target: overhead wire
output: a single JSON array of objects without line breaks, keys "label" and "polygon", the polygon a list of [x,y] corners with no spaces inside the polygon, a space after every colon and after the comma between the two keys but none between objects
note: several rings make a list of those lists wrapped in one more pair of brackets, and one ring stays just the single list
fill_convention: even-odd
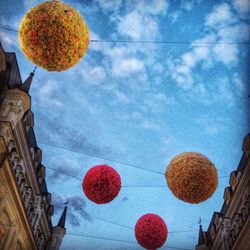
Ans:
[{"label": "overhead wire", "polygon": [[65,150],[76,153],[93,157],[108,161],[116,163],[123,165],[129,166],[130,167],[135,168],[146,171],[156,173],[162,175],[164,175],[164,173],[157,171],[141,167],[141,166],[134,165],[130,163],[125,162],[113,159],[107,157],[99,156],[100,155],[90,153],[77,150],[73,150],[69,148],[53,144],[41,141],[38,141],[39,144],[41,144],[57,148]]},{"label": "overhead wire", "polygon": [[[101,218],[91,215],[88,214],[88,217],[91,218],[101,221],[111,224],[129,229],[134,231],[134,228],[129,226],[118,223],[111,221]],[[172,231],[168,231],[168,233],[172,234],[176,233],[180,233],[193,232],[200,231],[197,229],[188,229],[186,230],[180,230]],[[59,208],[63,209],[64,208],[63,206],[55,205],[53,206]],[[69,206],[70,206],[70,202],[66,205]]]},{"label": "overhead wire", "polygon": [[[131,43],[150,44],[178,44],[183,45],[181,44],[187,45],[191,44],[194,45],[250,45],[250,42],[211,42],[193,41],[165,41],[137,40],[121,40],[97,39],[90,39],[90,43]],[[4,26],[0,26],[1,29],[14,32],[18,32],[18,30],[10,27]]]},{"label": "overhead wire", "polygon": [[[81,234],[72,233],[68,233],[65,235],[75,236],[89,238],[96,239],[100,239],[109,241],[113,241],[126,243],[133,244],[138,244],[137,242],[131,241],[122,240],[109,238],[102,237],[92,236]],[[192,250],[190,249],[177,247],[169,246],[164,246],[162,247],[170,249],[183,250]]]},{"label": "overhead wire", "polygon": [[[91,218],[101,221],[111,224],[122,227],[133,230],[135,229],[129,226],[124,225],[119,223],[114,222],[104,219],[91,215],[88,214],[88,217]],[[64,207],[56,205],[54,205],[55,207],[60,208],[64,208]],[[68,207],[70,204],[69,202],[69,204]]]},{"label": "overhead wire", "polygon": [[[136,165],[121,161],[105,157],[100,156],[86,152],[85,152],[74,150],[64,147],[44,142],[39,142],[42,144],[49,146],[55,147],[73,152],[101,159],[124,165],[135,168],[155,173],[162,175],[166,175],[164,173],[157,171],[141,167]],[[245,44],[250,45],[250,43],[246,43],[226,42],[215,43],[209,42],[197,42],[177,41],[146,41],[140,40],[136,41],[130,40],[126,41],[120,40],[99,40],[95,39],[89,41],[98,43],[106,42],[110,42],[114,43],[116,42],[121,43],[125,42],[130,43],[170,43],[175,44],[173,43],[187,44],[191,44],[189,43],[196,44],[206,44],[210,45],[215,44]],[[18,32],[18,30],[8,27],[4,26],[0,26],[0,28],[6,30],[16,32]],[[66,174],[74,178],[76,177],[69,175],[71,174],[64,173]],[[218,177],[221,178],[225,178],[229,176],[221,176],[223,177]],[[55,171],[57,170],[53,169],[51,169]]]},{"label": "overhead wire", "polygon": [[[72,152],[76,153],[93,157],[105,160],[123,165],[124,165],[142,170],[159,174],[165,176],[165,174],[159,171],[157,171],[145,168],[125,162],[109,158],[85,152],[76,150],[73,150],[69,148],[53,144],[44,142],[43,141],[39,141],[39,143],[45,145],[61,149]],[[82,180],[81,178],[74,176],[65,172],[62,172],[61,170],[61,173],[63,173],[77,179]],[[223,175],[225,176],[219,176],[218,178],[220,179],[230,177],[227,175]],[[59,170],[58,170],[51,168],[48,167],[49,169],[60,172]]]},{"label": "overhead wire", "polygon": [[[250,42],[202,42],[180,41],[157,41],[135,40],[103,40],[91,39],[90,42],[93,43],[131,43],[154,44],[182,44],[205,45],[213,45],[218,44],[227,45],[231,45],[235,44],[240,45],[250,45]],[[113,162],[143,170],[159,174],[164,175],[163,173],[138,166],[129,163],[116,160],[104,157],[89,153],[75,150],[71,150],[71,149],[43,142],[39,142],[42,144],[62,149],[81,154],[86,155],[105,160]],[[132,244],[138,244],[135,242],[129,241],[109,238],[92,236],[88,235],[79,234],[71,233],[67,233],[67,235],[74,236],[90,238],[95,239],[100,239],[104,240],[120,242]],[[93,216],[88,216],[94,219],[103,221],[112,224],[135,230],[131,227],[127,226],[117,223],[113,222]],[[51,170],[68,176],[82,181],[82,178],[80,178],[71,174],[48,167],[46,168]],[[142,187],[150,188],[163,187],[167,187],[165,186],[122,186],[123,188]],[[183,230],[181,231],[171,231],[168,233],[180,233],[194,231],[199,231],[197,230]],[[0,28],[6,30],[14,32],[18,32],[19,31],[8,27],[0,26]],[[168,246],[164,246],[164,248],[184,250],[190,250],[186,248],[181,248]],[[222,176],[218,178],[225,178],[230,176]]]},{"label": "overhead wire", "polygon": [[[120,242],[125,243],[138,244],[137,242],[124,240],[110,238],[95,236],[81,234],[71,233],[66,233],[66,235],[71,236],[75,236],[88,238],[105,240],[109,241]],[[21,227],[25,227],[22,225],[12,225],[14,224],[8,225],[9,224],[0,223],[0,225],[2,225],[9,228],[13,227],[17,228]],[[163,248],[166,248],[180,250],[192,250],[190,249],[182,248],[171,246],[163,246]],[[185,232],[183,231],[177,231],[180,232]],[[172,232],[167,232],[170,233],[174,233]],[[194,230],[197,231],[199,230]]]},{"label": "overhead wire", "polygon": [[[58,174],[62,174],[76,179],[82,181],[83,179],[79,177],[65,172],[60,170],[55,169],[50,167],[46,167],[47,169],[60,173]],[[122,188],[126,188],[141,187],[149,187],[154,188],[167,187],[165,186],[134,186],[136,185],[132,186],[134,185],[130,186],[127,185],[123,186],[122,187]],[[230,176],[223,176],[221,177],[217,177],[219,178],[223,178],[228,177]],[[222,187],[224,186],[220,186],[218,187]]]}]

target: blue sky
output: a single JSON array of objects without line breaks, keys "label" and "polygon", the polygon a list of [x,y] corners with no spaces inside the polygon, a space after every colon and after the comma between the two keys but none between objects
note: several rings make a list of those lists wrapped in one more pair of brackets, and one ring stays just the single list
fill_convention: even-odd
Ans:
[{"label": "blue sky", "polygon": [[[91,43],[86,55],[75,67],[57,74],[38,68],[30,92],[32,99],[32,109],[35,115],[35,130],[38,143],[43,152],[43,165],[67,172],[82,178],[88,169],[97,164],[109,164],[119,172],[124,186],[166,186],[166,187],[122,188],[118,197],[111,203],[104,205],[97,205],[87,200],[82,191],[81,181],[59,174],[47,169],[46,174],[48,189],[52,193],[54,204],[61,206],[68,198],[70,202],[66,226],[68,234],[80,234],[136,242],[133,230],[89,218],[89,215],[133,227],[140,216],[146,213],[156,213],[163,217],[168,226],[170,233],[164,246],[194,249],[198,237],[197,224],[200,216],[205,230],[214,212],[220,210],[223,200],[224,187],[228,186],[228,178],[219,178],[219,186],[212,198],[198,205],[187,204],[175,198],[167,187],[166,182],[164,176],[123,165],[45,145],[43,142],[126,162],[156,171],[164,172],[169,161],[177,154],[187,151],[197,151],[209,157],[217,167],[219,176],[229,175],[232,170],[236,169],[242,153],[241,149],[243,137],[249,132],[250,125],[248,111],[249,101],[249,45],[237,44],[196,45],[197,42],[208,43],[249,43],[250,33],[249,11],[250,5],[248,0],[217,1],[194,0],[190,1],[145,0],[135,1],[110,0],[88,1],[73,0],[64,2],[73,6],[81,13],[89,27],[92,39],[116,40],[190,41],[188,44],[93,43]],[[31,0],[2,0],[0,10],[0,25],[17,29],[22,17],[29,8],[43,1]],[[63,241],[62,249],[143,249],[137,244],[109,241],[66,235]],[[17,33],[0,29],[0,37],[6,51],[16,52],[23,80],[34,67],[20,51],[17,39]],[[53,221],[56,223],[63,209],[56,207]],[[190,232],[178,232],[183,230],[190,230]]]}]

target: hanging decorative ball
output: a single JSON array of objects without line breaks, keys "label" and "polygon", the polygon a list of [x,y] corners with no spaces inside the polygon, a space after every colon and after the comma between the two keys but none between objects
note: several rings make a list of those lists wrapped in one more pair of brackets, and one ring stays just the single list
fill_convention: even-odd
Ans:
[{"label": "hanging decorative ball", "polygon": [[90,200],[98,204],[102,204],[107,203],[113,200],[118,194],[121,188],[121,180],[119,175],[116,171],[116,170],[109,166],[105,165],[99,165],[91,168],[86,174],[83,180],[82,186],[85,194]]},{"label": "hanging decorative ball", "polygon": [[187,152],[178,155],[171,160],[169,165],[166,170],[165,176],[169,187],[173,194],[178,198],[186,202],[191,203],[199,203],[208,199],[215,191],[217,187],[218,183],[218,176],[216,168],[210,160],[202,154],[193,152]]},{"label": "hanging decorative ball", "polygon": [[143,247],[149,250],[154,250],[161,247],[165,242],[167,238],[168,232],[168,230],[166,224],[163,219],[159,216],[158,215],[149,213],[144,215],[140,217],[135,226],[135,236],[139,244]]},{"label": "hanging decorative ball", "polygon": [[18,36],[21,49],[29,60],[33,63],[49,71],[63,71],[75,65],[84,55],[89,45],[89,33],[88,28],[82,17],[80,15],[75,9],[70,6],[63,3],[58,0],[53,0],[42,3],[30,9],[25,15],[21,21],[19,28]]}]

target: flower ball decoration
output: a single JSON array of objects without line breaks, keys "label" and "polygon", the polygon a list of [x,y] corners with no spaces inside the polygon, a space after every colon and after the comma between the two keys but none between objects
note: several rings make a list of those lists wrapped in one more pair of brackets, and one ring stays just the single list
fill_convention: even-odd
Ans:
[{"label": "flower ball decoration", "polygon": [[58,0],[53,0],[42,3],[30,9],[23,18],[20,23],[18,36],[21,49],[29,60],[33,63],[49,71],[63,71],[75,65],[84,55],[89,45],[89,33],[88,28],[82,17],[80,15],[75,9],[70,6],[63,3]]},{"label": "flower ball decoration", "polygon": [[167,226],[163,219],[159,216],[158,215],[149,213],[144,215],[140,217],[136,224],[135,229],[135,236],[139,244],[143,247],[149,250],[154,250],[161,247],[165,242],[167,238],[168,232]]},{"label": "flower ball decoration", "polygon": [[104,204],[109,202],[113,200],[118,194],[121,188],[121,180],[119,175],[116,171],[116,170],[109,166],[105,165],[99,165],[91,168],[86,174],[83,180],[82,186],[85,194],[90,200],[98,204]]},{"label": "flower ball decoration", "polygon": [[202,154],[194,152],[186,152],[176,156],[171,160],[169,165],[166,170],[165,176],[169,187],[173,194],[178,198],[186,202],[194,204],[202,202],[208,199],[215,191],[217,187],[218,183],[218,176],[216,168],[210,160]]}]

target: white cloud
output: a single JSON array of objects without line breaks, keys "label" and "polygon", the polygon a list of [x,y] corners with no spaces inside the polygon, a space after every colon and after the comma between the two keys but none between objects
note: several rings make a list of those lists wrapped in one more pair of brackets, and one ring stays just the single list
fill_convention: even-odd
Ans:
[{"label": "white cloud", "polygon": [[118,23],[117,30],[120,34],[130,37],[130,38],[135,40],[142,39],[148,39],[153,40],[158,32],[158,26],[156,22],[150,17],[149,16],[145,16],[141,13],[137,12],[139,11],[134,10],[126,15],[117,19],[119,19]]},{"label": "white cloud", "polygon": [[209,117],[205,115],[201,117],[197,120],[197,123],[202,126],[202,128],[208,135],[213,136],[217,135],[220,132],[227,128],[224,125],[225,122],[223,118],[219,117]]},{"label": "white cloud", "polygon": [[182,0],[180,6],[181,4],[181,8],[183,8],[185,10],[189,11],[193,9],[195,4],[202,2],[200,1],[202,0]]},{"label": "white cloud", "polygon": [[237,93],[243,93],[245,89],[245,85],[244,85],[242,80],[236,72],[233,77],[233,82],[238,91],[234,91]]},{"label": "white cloud", "polygon": [[141,120],[143,117],[142,113],[137,111],[134,111],[131,115],[132,119],[137,120]]},{"label": "white cloud", "polygon": [[122,0],[97,0],[95,1],[104,12],[112,12],[116,11],[120,8],[122,4]]},{"label": "white cloud", "polygon": [[157,124],[156,124],[152,121],[150,121],[145,118],[145,119],[142,120],[141,125],[142,128],[145,129],[158,130],[159,128]]},{"label": "white cloud", "polygon": [[168,16],[170,20],[171,24],[173,24],[177,22],[180,17],[184,12],[185,11],[189,11],[193,10],[194,6],[201,3],[201,0],[181,0],[179,4],[179,6],[180,6],[178,10],[168,13]]},{"label": "white cloud", "polygon": [[214,60],[221,62],[225,64],[228,64],[233,62],[237,62],[238,60],[238,49],[237,45],[233,44],[227,45],[229,44],[217,44],[212,47],[212,51],[214,54]]},{"label": "white cloud", "polygon": [[167,105],[175,104],[175,98],[172,96],[167,96],[165,93],[161,92],[155,92],[153,93],[151,92],[147,94],[143,102],[143,108],[141,109],[145,110],[145,112],[157,113],[164,112],[166,108]]},{"label": "white cloud", "polygon": [[129,96],[128,96],[124,93],[123,92],[116,89],[114,89],[113,92],[114,96],[115,95],[119,102],[126,103],[130,102],[130,100]]},{"label": "white cloud", "polygon": [[125,46],[121,47],[115,47],[111,49],[107,50],[106,51],[105,53],[109,55],[112,58],[123,58],[130,55],[131,51],[128,51],[130,50],[126,47]]},{"label": "white cloud", "polygon": [[234,94],[230,86],[230,83],[228,79],[226,77],[225,79],[221,79],[218,85],[217,98],[219,98],[223,100],[227,101],[227,104],[230,105],[234,104],[235,98]]},{"label": "white cloud", "polygon": [[173,12],[168,14],[168,16],[170,20],[171,23],[173,24],[177,22],[182,13],[181,11],[175,11]]},{"label": "white cloud", "polygon": [[106,69],[102,67],[95,64],[93,65],[90,64],[88,60],[82,60],[81,62],[74,67],[69,70],[68,73],[73,77],[75,77],[77,71],[77,74],[80,74],[84,82],[90,85],[99,85],[105,81],[107,77]]},{"label": "white cloud", "polygon": [[130,76],[128,75],[140,73],[144,71],[144,63],[140,60],[136,58],[124,58],[122,59],[114,60],[114,63],[112,68],[112,72],[114,76],[123,77]]},{"label": "white cloud", "polygon": [[237,41],[241,42],[246,41],[250,39],[250,25],[245,23],[238,23],[234,25],[221,27],[217,32],[218,37],[223,41],[228,42],[226,41],[233,42],[237,42]]},{"label": "white cloud", "polygon": [[165,14],[169,6],[169,5],[168,1],[164,0],[156,0],[158,1],[152,0],[139,0],[141,1],[137,1],[136,9],[142,12],[146,12],[152,14],[163,14],[161,13]]},{"label": "white cloud", "polygon": [[143,16],[139,15],[137,11],[134,11],[130,13],[123,18],[121,20],[119,24],[118,25],[118,32],[122,34],[130,37],[133,39],[139,39],[142,35],[144,31],[144,29],[142,17]]},{"label": "white cloud", "polygon": [[250,1],[248,0],[234,0],[233,3],[237,11],[244,13],[249,12],[250,10]]},{"label": "white cloud", "polygon": [[206,25],[211,27],[215,27],[216,25],[227,24],[232,24],[235,20],[235,19],[231,11],[231,10],[230,6],[226,3],[223,3],[223,4],[215,6],[213,11],[207,16],[206,21]]},{"label": "white cloud", "polygon": [[92,84],[97,84],[103,81],[106,77],[106,73],[104,69],[104,68],[98,66],[94,67],[94,68],[90,70],[89,75],[91,79],[95,79],[94,80]]},{"label": "white cloud", "polygon": [[4,47],[13,46],[17,46],[16,39],[15,39],[10,35],[6,33],[8,32],[2,31],[0,28],[0,32],[1,42],[3,46]]},{"label": "white cloud", "polygon": [[63,107],[63,103],[60,102],[55,96],[56,91],[58,88],[58,82],[54,80],[48,80],[46,83],[39,88],[39,92],[40,104],[44,106],[52,106],[60,108],[58,107]]},{"label": "white cloud", "polygon": [[25,10],[29,10],[31,8],[35,6],[42,1],[36,0],[23,0],[23,3]]},{"label": "white cloud", "polygon": [[[216,98],[212,98],[207,89],[206,85],[200,84],[200,80],[194,72],[197,67],[200,66],[205,70],[214,67],[216,63],[221,63],[227,66],[231,67],[239,62],[239,49],[238,45],[233,43],[247,41],[250,36],[250,25],[239,21],[233,13],[233,11],[229,4],[224,3],[215,6],[211,13],[210,12],[206,18],[204,26],[206,33],[204,36],[194,41],[193,42],[190,50],[182,55],[181,59],[173,62],[169,64],[169,68],[171,76],[182,89],[191,89],[200,100],[200,96],[203,96],[204,104],[210,104],[212,100],[217,100]],[[224,81],[217,89],[221,94],[222,98],[232,104],[234,101],[234,96],[230,89]],[[205,43],[205,46],[200,46],[200,43]]]}]

